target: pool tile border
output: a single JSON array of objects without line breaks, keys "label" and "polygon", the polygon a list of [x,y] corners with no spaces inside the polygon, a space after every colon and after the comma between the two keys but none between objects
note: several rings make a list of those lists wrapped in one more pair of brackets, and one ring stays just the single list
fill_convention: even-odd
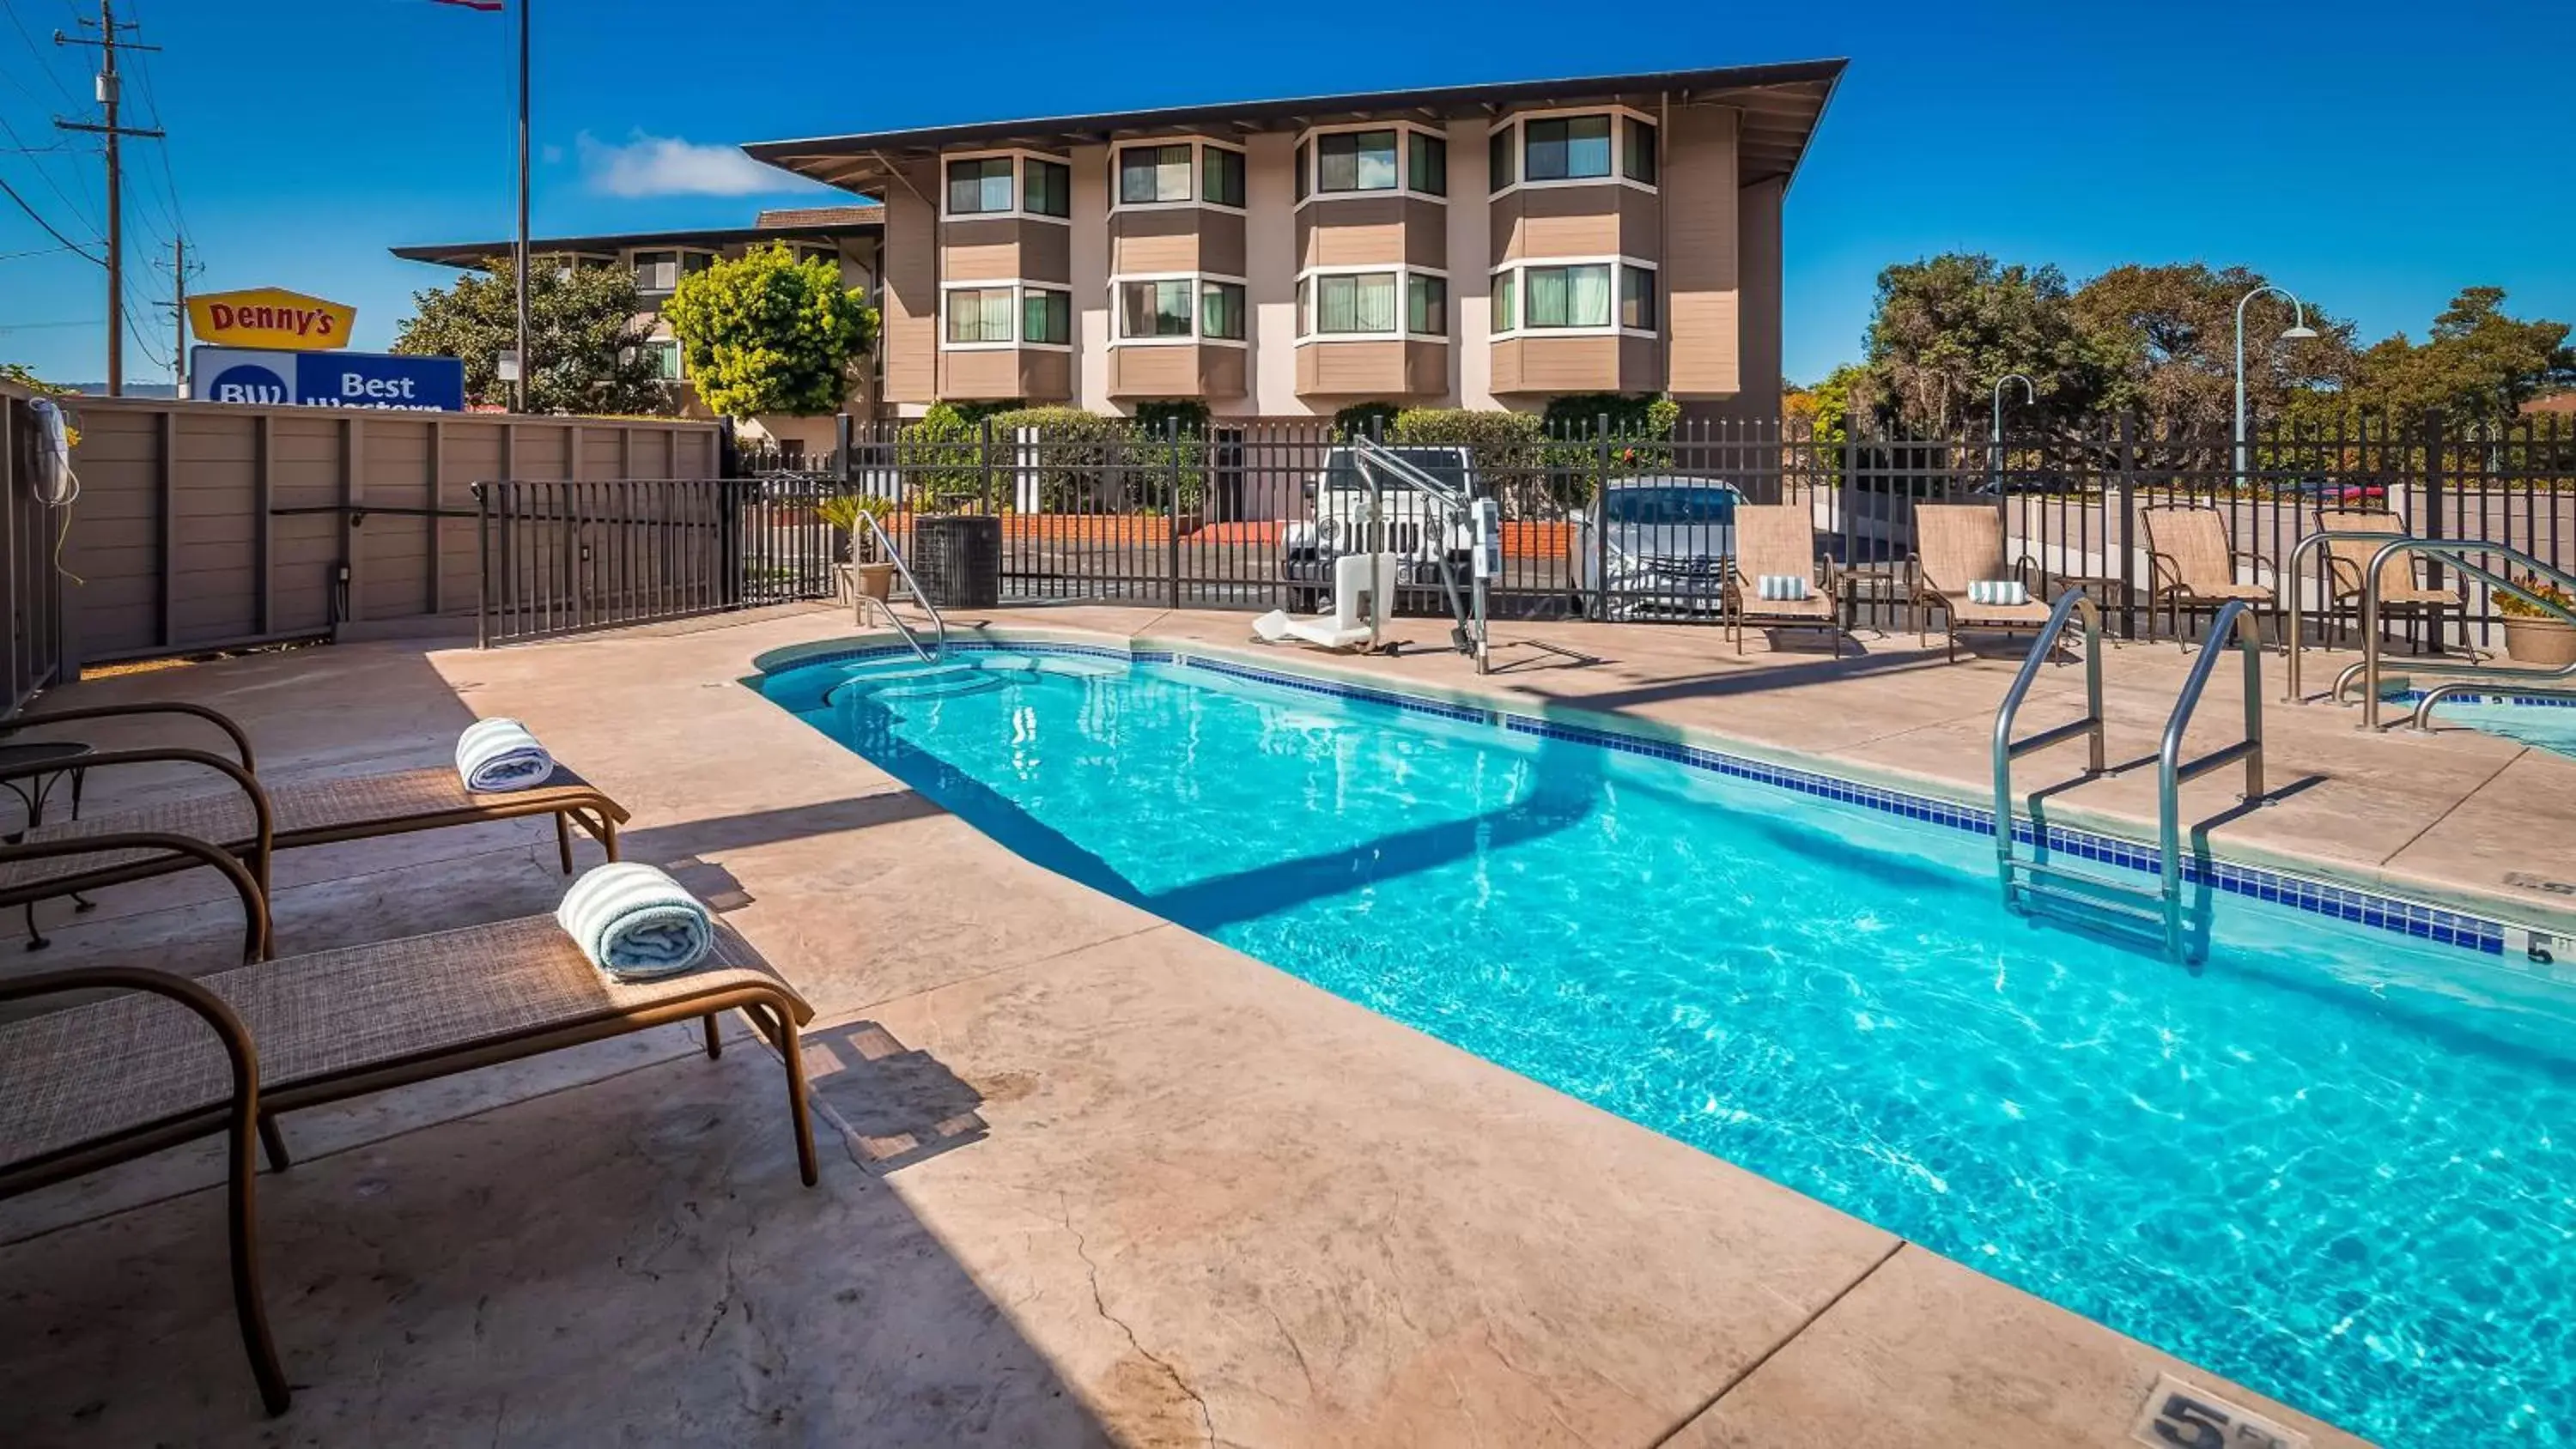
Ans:
[{"label": "pool tile border", "polygon": [[[1174,665],[1313,695],[1375,704],[1412,714],[1573,743],[1659,760],[1991,838],[1996,828],[1992,809],[1772,763],[1670,739],[1566,722],[1505,709],[1470,706],[1334,679],[1285,672],[1192,652],[1053,641],[951,640],[946,647],[958,652],[1077,656]],[[2316,915],[2492,956],[2505,952],[2507,926],[2492,919],[2264,868],[2194,856],[2183,861],[2184,878],[2222,891]],[[2149,875],[2159,870],[2155,851],[2132,840],[2059,825],[2039,826],[2018,816],[2011,822],[2014,838],[2048,852]],[[910,654],[907,644],[882,644],[825,650],[776,660],[775,669],[792,669]]]}]

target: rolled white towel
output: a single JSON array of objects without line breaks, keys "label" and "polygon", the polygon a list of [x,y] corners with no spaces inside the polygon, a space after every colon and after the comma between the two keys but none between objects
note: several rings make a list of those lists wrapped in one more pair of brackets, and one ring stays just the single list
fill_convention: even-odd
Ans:
[{"label": "rolled white towel", "polygon": [[614,980],[647,981],[682,973],[699,965],[714,949],[714,924],[707,907],[664,872],[645,863],[626,862],[597,865],[574,881],[558,908],[556,919],[591,961]]},{"label": "rolled white towel", "polygon": [[532,788],[551,778],[557,768],[553,757],[520,720],[495,716],[479,720],[462,731],[456,749],[456,765],[469,791],[504,792]]},{"label": "rolled white towel", "polygon": [[1968,587],[1969,601],[1974,604],[1996,606],[2019,606],[2031,601],[2025,585],[2013,580],[1973,580]]},{"label": "rolled white towel", "polygon": [[1757,598],[1766,601],[1804,601],[1809,595],[1809,581],[1803,576],[1764,575],[1757,578]]}]

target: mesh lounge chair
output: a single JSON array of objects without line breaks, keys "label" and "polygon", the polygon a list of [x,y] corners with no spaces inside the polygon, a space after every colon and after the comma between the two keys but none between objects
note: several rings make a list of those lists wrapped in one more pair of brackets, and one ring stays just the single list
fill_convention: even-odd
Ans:
[{"label": "mesh lounge chair", "polygon": [[[160,714],[191,716],[211,723],[227,735],[238,760],[192,749],[150,748],[107,751],[80,760],[88,770],[143,763],[196,765],[227,777],[227,789],[127,811],[47,824],[24,833],[30,842],[84,839],[107,834],[168,833],[217,843],[243,859],[265,892],[274,851],[526,817],[553,815],[563,870],[573,870],[572,827],[577,826],[600,842],[612,861],[618,857],[616,831],[628,813],[566,768],[541,787],[509,792],[470,792],[454,769],[445,766],[358,777],[268,782],[258,778],[249,738],[237,722],[207,707],[176,702],[66,709],[0,722],[0,735],[64,722]],[[128,851],[0,862],[0,906],[25,906],[31,945],[45,944],[33,921],[36,902],[195,867],[195,860],[166,851]],[[0,781],[61,766],[57,764],[0,768]]]},{"label": "mesh lounge chair", "polygon": [[[266,1321],[256,1255],[256,1154],[264,1146],[273,1171],[289,1166],[279,1114],[700,1017],[710,1057],[721,1052],[715,1014],[739,1008],[784,1057],[801,1180],[818,1181],[797,1031],[812,1010],[735,932],[719,923],[714,958],[691,972],[646,983],[616,983],[596,969],[551,916],[535,916],[385,943],[254,962],[194,979],[140,966],[79,967],[0,979],[0,1004],[77,992],[91,999],[0,1025],[0,1199],[219,1132],[227,1135],[229,1252],[237,1321],[265,1405],[272,1414],[286,1410],[291,1394]],[[229,852],[186,838],[112,835],[87,841],[0,848],[0,858],[21,861],[86,849],[172,853],[225,874],[254,923],[267,917],[256,880]]]},{"label": "mesh lounge chair", "polygon": [[[1839,593],[1829,563],[1819,575],[1812,512],[1806,504],[1740,506],[1735,513],[1735,557],[1721,594],[1722,620],[1740,655],[1743,651],[1743,635],[1746,625],[1821,628],[1830,634],[1837,659],[1841,656],[1843,639]],[[1758,581],[1765,576],[1803,578],[1812,586],[1806,599],[1768,600],[1758,597]]]},{"label": "mesh lounge chair", "polygon": [[[2440,608],[2466,606],[2465,582],[2452,588],[2431,588],[2420,581],[2418,556],[2400,554],[2382,564],[2378,584],[2378,604],[2383,621],[2392,616],[2423,617]],[[2363,540],[2330,540],[2321,546],[2327,561],[2327,590],[2334,604],[2352,609],[2357,622],[2366,571],[2383,541]],[[2320,532],[2365,532],[2392,538],[2410,535],[2404,521],[2393,512],[2320,509],[2316,515]]]},{"label": "mesh lounge chair", "polygon": [[1981,581],[2021,580],[2028,584],[2027,560],[2020,566],[2006,565],[2001,517],[1993,505],[1919,504],[1913,509],[1917,546],[1913,560],[1911,601],[1919,642],[1926,642],[1928,617],[1936,609],[1943,614],[1948,658],[1957,658],[1956,636],[1962,629],[2010,633],[2036,632],[2046,625],[2051,611],[2033,588],[2031,601],[2015,605],[1973,603],[1969,585]]},{"label": "mesh lounge chair", "polygon": [[2150,562],[2149,615],[2160,602],[2167,610],[2170,633],[2182,639],[2181,620],[2185,609],[2216,608],[2236,599],[2262,606],[2277,604],[2276,585],[2240,580],[2240,573],[2258,576],[2272,571],[2272,566],[2258,555],[2233,549],[2223,515],[2215,508],[2188,505],[2149,506],[2140,511]]}]

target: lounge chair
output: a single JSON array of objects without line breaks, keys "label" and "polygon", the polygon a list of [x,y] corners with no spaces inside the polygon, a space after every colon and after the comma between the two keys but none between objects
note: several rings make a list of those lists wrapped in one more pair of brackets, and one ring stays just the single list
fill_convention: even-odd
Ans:
[{"label": "lounge chair", "polygon": [[[714,957],[691,972],[646,983],[618,983],[594,967],[552,916],[535,916],[384,943],[254,962],[194,979],[142,966],[88,966],[0,979],[0,1004],[76,992],[91,999],[0,1024],[0,1199],[217,1133],[227,1134],[229,1249],[237,1321],[264,1404],[273,1415],[288,1408],[290,1391],[268,1327],[257,1262],[256,1183],[260,1147],[275,1171],[291,1162],[276,1118],[288,1112],[700,1017],[710,1057],[721,1052],[715,1014],[739,1008],[784,1057],[801,1178],[810,1187],[818,1178],[797,1032],[812,1010],[740,937],[718,922]],[[85,849],[173,853],[225,874],[255,926],[268,915],[256,880],[227,851],[186,838],[110,835],[87,841],[0,847],[0,860],[55,859]]]},{"label": "lounge chair", "polygon": [[[2402,517],[2388,511],[2320,509],[2316,514],[2319,532],[2359,532],[2383,536],[2375,540],[2329,540],[2321,546],[2327,563],[2327,592],[2334,604],[2352,609],[2357,623],[2364,580],[2372,559],[2387,539],[2412,536]],[[2444,607],[2466,607],[2465,579],[2450,588],[2434,588],[2421,583],[2420,556],[2402,553],[2381,565],[2377,594],[2381,620],[2393,617],[2423,618]]]},{"label": "lounge chair", "polygon": [[1971,598],[1971,584],[1993,581],[2030,582],[2026,558],[2017,565],[2006,564],[2001,516],[1992,505],[1919,504],[1913,509],[1917,546],[1912,559],[1912,607],[1919,642],[1928,642],[1927,619],[1935,609],[1943,614],[1948,658],[1957,659],[1956,635],[1962,630],[2033,634],[2047,624],[2051,610],[2034,588],[2028,601],[2020,604],[1978,603]]},{"label": "lounge chair", "polygon": [[[182,747],[122,749],[85,756],[79,763],[89,770],[136,764],[193,764],[227,777],[228,788],[131,810],[45,824],[24,833],[29,842],[73,840],[107,834],[168,833],[217,843],[243,859],[265,892],[274,851],[526,817],[554,816],[562,869],[573,871],[572,827],[597,838],[612,861],[618,854],[616,831],[628,812],[566,768],[535,788],[503,792],[470,792],[455,769],[445,766],[372,775],[268,782],[258,777],[249,738],[237,721],[204,706],[174,702],[73,708],[0,721],[0,735],[68,722],[160,714],[190,716],[212,723],[227,736],[237,759]],[[21,859],[0,865],[0,907],[25,906],[31,945],[45,944],[33,921],[36,902],[195,867],[195,861],[163,851],[90,854],[86,859]],[[0,781],[59,766],[39,764],[0,769]]]},{"label": "lounge chair", "polygon": [[[1721,619],[1741,655],[1745,626],[1821,628],[1829,633],[1837,659],[1842,655],[1843,634],[1840,594],[1829,562],[1820,571],[1816,554],[1812,511],[1805,503],[1737,507],[1735,514],[1735,555],[1721,591]],[[1767,599],[1760,596],[1760,581],[1767,577],[1798,578],[1810,587],[1801,599]]]},{"label": "lounge chair", "polygon": [[2216,609],[2231,601],[2246,601],[2259,607],[2277,605],[2277,586],[2256,581],[2273,567],[2267,560],[2233,547],[2223,515],[2215,508],[2190,505],[2165,505],[2140,509],[2150,565],[2149,622],[2152,629],[2154,611],[2160,602],[2167,611],[2170,632],[2181,641],[2183,612],[2188,609]]}]

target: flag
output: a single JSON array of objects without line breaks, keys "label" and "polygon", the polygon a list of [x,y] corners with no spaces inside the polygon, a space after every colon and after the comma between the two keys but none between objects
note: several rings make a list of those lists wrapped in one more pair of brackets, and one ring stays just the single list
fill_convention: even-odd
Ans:
[{"label": "flag", "polygon": [[442,3],[455,5],[487,13],[498,13],[504,9],[504,0],[432,0],[432,3]]}]

